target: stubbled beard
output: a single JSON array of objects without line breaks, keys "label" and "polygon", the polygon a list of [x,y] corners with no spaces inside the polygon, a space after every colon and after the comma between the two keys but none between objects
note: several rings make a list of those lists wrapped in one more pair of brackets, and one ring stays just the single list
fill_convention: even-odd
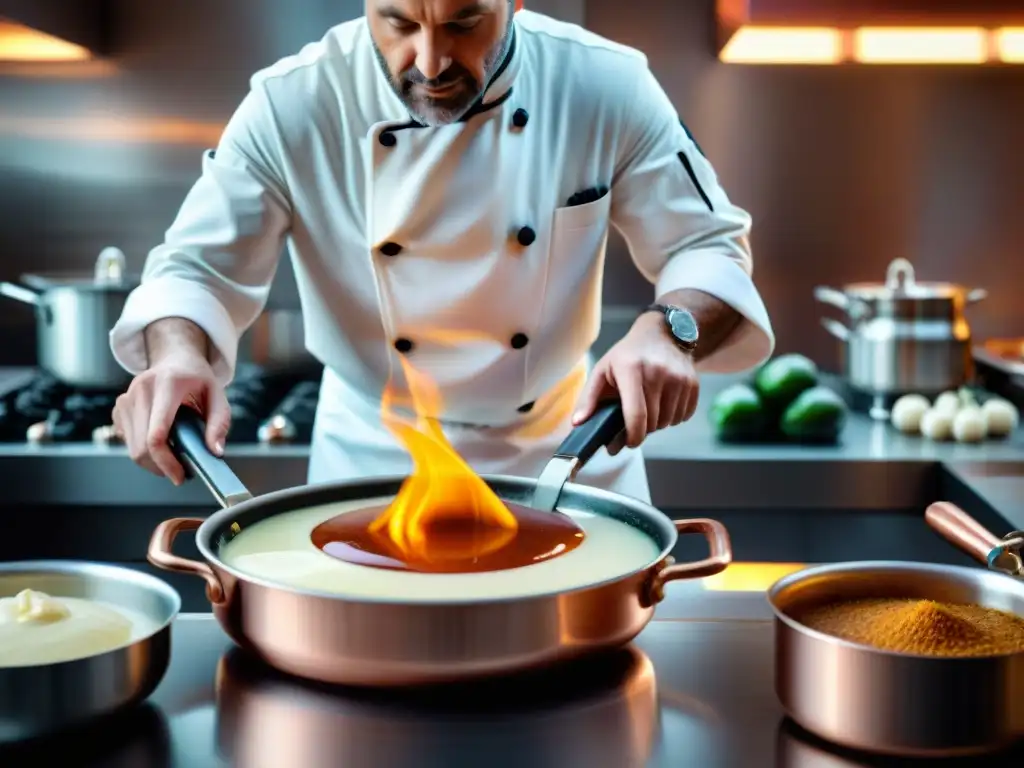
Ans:
[{"label": "stubbled beard", "polygon": [[[379,65],[393,91],[417,121],[429,126],[442,126],[457,122],[469,111],[485,91],[494,75],[501,66],[508,51],[513,29],[513,18],[511,12],[504,36],[487,55],[484,70],[485,76],[483,82],[478,81],[470,72],[458,64],[454,64],[437,78],[432,80],[425,78],[416,68],[410,68],[396,77],[392,75],[382,54],[374,41],[373,48]],[[438,99],[433,99],[419,93],[417,87],[424,85],[437,89],[451,84],[456,84],[451,95]]]}]

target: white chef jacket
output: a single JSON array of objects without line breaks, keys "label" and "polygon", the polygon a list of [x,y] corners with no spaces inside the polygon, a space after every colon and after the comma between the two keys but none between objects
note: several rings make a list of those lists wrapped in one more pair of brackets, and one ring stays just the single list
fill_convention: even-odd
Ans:
[{"label": "white chef jacket", "polygon": [[[731,203],[640,52],[533,11],[516,13],[511,51],[472,113],[453,125],[427,128],[413,120],[380,71],[365,18],[338,25],[317,43],[257,74],[216,149],[203,154],[202,172],[161,245],[154,250],[110,337],[114,356],[132,374],[147,367],[143,329],[165,317],[185,317],[204,329],[212,343],[212,365],[221,384],[233,377],[239,338],[263,309],[284,244],[292,260],[303,311],[307,349],[326,365],[309,464],[311,482],[408,472],[411,460],[380,420],[381,394],[390,376],[400,403],[411,397],[398,356],[435,382],[442,397],[430,405],[455,447],[477,471],[535,476],[566,433],[600,325],[602,285],[609,222],[623,234],[638,270],[656,286],[656,295],[688,287],[711,293],[736,309],[745,320],[728,341],[701,362],[702,370],[725,372],[749,368],[769,357],[775,343],[766,310],[752,280],[748,214]],[[602,450],[578,480],[648,500],[649,493],[640,451],[625,451],[613,458]],[[609,192],[578,205],[573,195],[602,187]]]}]

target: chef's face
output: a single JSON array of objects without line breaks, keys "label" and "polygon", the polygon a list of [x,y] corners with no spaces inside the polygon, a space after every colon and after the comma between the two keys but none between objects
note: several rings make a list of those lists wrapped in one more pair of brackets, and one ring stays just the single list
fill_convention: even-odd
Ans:
[{"label": "chef's face", "polygon": [[490,79],[501,64],[511,36],[514,0],[367,0],[366,13],[378,59],[395,92],[415,117],[428,125],[446,125],[459,120],[483,93]]}]

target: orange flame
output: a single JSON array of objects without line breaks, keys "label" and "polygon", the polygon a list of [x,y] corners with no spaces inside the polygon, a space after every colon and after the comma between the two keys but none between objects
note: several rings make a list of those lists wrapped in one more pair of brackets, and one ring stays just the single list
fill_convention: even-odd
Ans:
[{"label": "orange flame", "polygon": [[[390,505],[370,526],[370,532],[385,536],[407,561],[432,562],[451,559],[470,560],[499,550],[515,538],[519,522],[497,495],[458,454],[446,438],[436,417],[428,416],[440,412],[441,398],[439,390],[429,378],[413,369],[403,358],[402,365],[413,401],[414,419],[403,418],[394,411],[395,394],[391,381],[384,390],[381,409],[384,424],[404,446],[412,458],[415,467]],[[445,535],[455,529],[463,535]]]}]

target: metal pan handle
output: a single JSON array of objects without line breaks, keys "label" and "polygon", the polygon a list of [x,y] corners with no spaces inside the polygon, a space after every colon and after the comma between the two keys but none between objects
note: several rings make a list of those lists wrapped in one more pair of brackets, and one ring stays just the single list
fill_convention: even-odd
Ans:
[{"label": "metal pan handle", "polygon": [[205,521],[201,518],[175,518],[163,522],[155,530],[151,537],[146,557],[154,566],[170,572],[184,573],[199,576],[205,580],[207,597],[213,605],[218,605],[225,600],[225,591],[219,579],[209,564],[173,555],[173,543],[180,532],[197,530]]},{"label": "metal pan handle", "polygon": [[925,511],[925,519],[929,526],[949,542],[979,562],[994,570],[1016,575],[1022,575],[1022,562],[1018,553],[1012,550],[1022,543],[1019,535],[1008,539],[1001,539],[989,531],[961,508],[949,502],[937,502],[930,505]]},{"label": "metal pan handle", "polygon": [[706,518],[674,520],[673,523],[679,535],[702,534],[709,544],[709,557],[696,562],[676,564],[673,558],[667,558],[664,565],[651,580],[647,600],[648,605],[653,605],[664,599],[664,587],[666,583],[677,580],[703,578],[721,573],[731,564],[733,557],[730,535],[724,525],[718,521]]},{"label": "metal pan handle", "polygon": [[175,456],[203,482],[215,497],[222,507],[227,508],[251,499],[253,496],[224,460],[214,455],[206,445],[205,434],[205,423],[200,415],[189,406],[181,406],[178,411],[170,432],[169,445]]},{"label": "metal pan handle", "polygon": [[576,469],[580,468],[585,464],[602,448],[610,444],[625,428],[624,416],[621,401],[618,398],[600,403],[589,419],[573,429],[554,453],[554,457],[576,459]]}]

